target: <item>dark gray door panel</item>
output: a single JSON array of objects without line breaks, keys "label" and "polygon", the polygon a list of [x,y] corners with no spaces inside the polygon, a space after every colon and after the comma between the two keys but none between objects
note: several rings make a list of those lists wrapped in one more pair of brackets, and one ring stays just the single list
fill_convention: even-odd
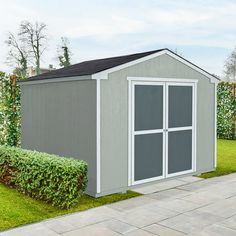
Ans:
[{"label": "dark gray door panel", "polygon": [[192,126],[192,86],[171,86],[170,84],[169,89],[169,95],[168,102],[169,100],[168,109],[168,127],[170,128],[177,127],[181,127]]},{"label": "dark gray door panel", "polygon": [[163,127],[163,86],[153,85],[135,85],[135,131],[145,130],[158,129],[162,129]]},{"label": "dark gray door panel", "polygon": [[153,134],[149,134],[137,135],[135,137],[135,181],[151,178],[164,175],[163,174],[163,134],[161,133],[157,133]]},{"label": "dark gray door panel", "polygon": [[192,130],[186,130],[182,131],[168,132],[168,174],[172,174],[178,172],[189,170],[192,168]]}]

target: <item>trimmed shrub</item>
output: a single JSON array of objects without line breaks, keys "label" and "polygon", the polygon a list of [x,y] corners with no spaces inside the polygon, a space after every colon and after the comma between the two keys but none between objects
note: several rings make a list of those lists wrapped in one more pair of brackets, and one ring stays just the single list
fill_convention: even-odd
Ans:
[{"label": "trimmed shrub", "polygon": [[218,84],[217,89],[217,130],[218,138],[229,139],[236,139],[236,128],[235,130],[236,122],[236,108],[235,83],[222,82]]},{"label": "trimmed shrub", "polygon": [[73,206],[78,203],[80,197],[85,191],[87,184],[87,164],[83,161],[70,158],[61,157],[54,155],[12,147],[0,146],[0,181],[34,198],[46,201],[59,208],[68,208]]}]

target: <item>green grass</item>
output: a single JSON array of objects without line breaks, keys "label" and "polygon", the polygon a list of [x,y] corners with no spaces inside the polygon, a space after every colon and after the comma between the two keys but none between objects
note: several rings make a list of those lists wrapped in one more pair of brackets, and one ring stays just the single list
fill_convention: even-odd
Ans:
[{"label": "green grass", "polygon": [[64,210],[58,209],[52,206],[41,201],[36,200],[22,194],[4,185],[0,184],[0,231],[3,230],[21,225],[35,222],[57,216],[80,211],[119,201],[134,197],[141,195],[141,194],[131,191],[129,191],[126,193],[115,194],[103,197],[97,198],[93,198],[87,195],[81,197],[79,204],[75,207],[68,210]]},{"label": "green grass", "polygon": [[215,171],[211,172],[205,173],[199,176],[200,177],[204,178],[208,178],[225,175],[235,172],[236,172],[236,140],[227,140],[219,139],[217,145],[218,143],[217,152],[217,167]]},{"label": "green grass", "polygon": [[[80,211],[99,206],[123,200],[141,195],[132,191],[122,194],[115,194],[103,197],[97,198],[93,198],[86,195],[80,198],[80,203],[75,207],[68,210],[61,210],[54,207],[41,201],[36,200],[26,196],[20,193],[15,190],[0,184],[0,230],[4,230],[10,228],[21,225],[31,223],[50,218],[57,216]],[[226,140],[218,140],[218,166],[216,171],[211,172],[203,174],[199,177],[207,178],[224,175],[236,172],[236,141]]]}]

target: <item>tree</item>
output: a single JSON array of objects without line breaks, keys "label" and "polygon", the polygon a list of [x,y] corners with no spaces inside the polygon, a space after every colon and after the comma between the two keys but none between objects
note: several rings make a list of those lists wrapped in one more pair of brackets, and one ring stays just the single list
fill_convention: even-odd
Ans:
[{"label": "tree", "polygon": [[68,47],[69,43],[68,39],[64,37],[61,38],[61,43],[63,43],[59,46],[58,51],[58,55],[59,65],[62,67],[66,67],[70,65],[71,63],[70,64],[71,58],[71,53]]},{"label": "tree", "polygon": [[44,52],[46,48],[47,39],[46,32],[46,24],[44,23],[35,22],[35,24],[30,23],[32,22],[27,21],[23,21],[20,25],[20,33],[19,31],[20,40],[27,45],[30,54],[32,54],[35,61],[36,69],[36,75],[40,74],[40,67],[41,57]]},{"label": "tree", "polygon": [[26,77],[28,58],[29,55],[26,49],[26,45],[16,36],[13,33],[9,32],[7,40],[5,42],[9,48],[9,50],[7,58],[7,63],[14,66],[16,74],[21,78],[25,78]]},{"label": "tree", "polygon": [[231,82],[236,82],[236,46],[235,48],[232,52],[227,59],[225,63],[225,70],[224,72],[226,81]]}]

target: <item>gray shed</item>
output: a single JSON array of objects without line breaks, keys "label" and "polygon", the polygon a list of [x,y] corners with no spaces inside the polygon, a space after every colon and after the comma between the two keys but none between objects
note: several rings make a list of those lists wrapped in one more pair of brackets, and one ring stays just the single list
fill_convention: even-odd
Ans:
[{"label": "gray shed", "polygon": [[36,150],[85,160],[88,164],[88,184],[87,193],[93,196],[100,196],[125,191],[139,185],[184,175],[190,175],[214,170],[216,166],[216,90],[218,79],[214,76],[178,55],[167,49],[146,52],[123,56],[87,61],[30,78],[25,81],[20,82],[22,93],[21,101],[22,107],[22,148]]}]

